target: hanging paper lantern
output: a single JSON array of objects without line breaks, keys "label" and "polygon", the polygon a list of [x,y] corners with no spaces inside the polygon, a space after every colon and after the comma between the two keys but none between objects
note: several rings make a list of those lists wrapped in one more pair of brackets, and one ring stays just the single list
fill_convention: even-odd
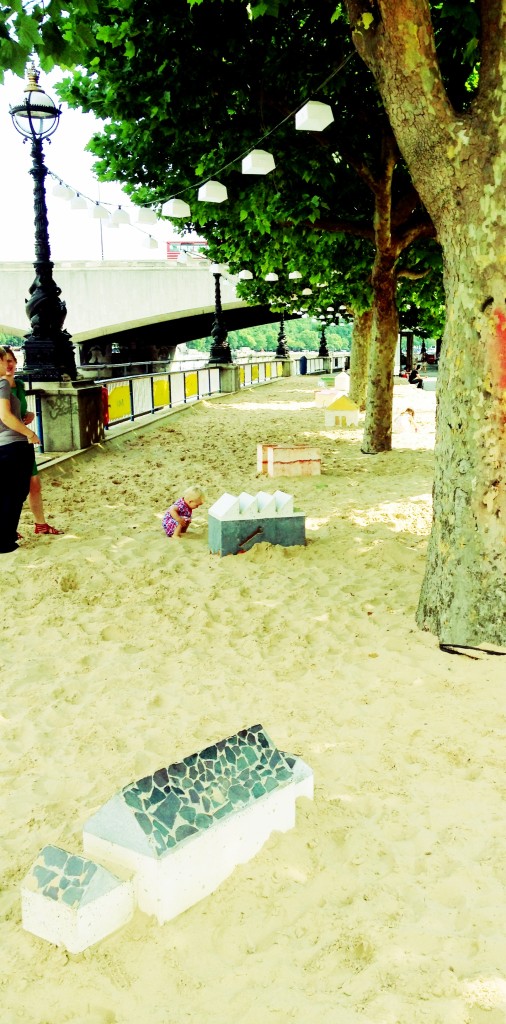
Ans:
[{"label": "hanging paper lantern", "polygon": [[244,280],[252,280],[254,276],[252,272],[248,269],[244,269],[239,272],[238,277],[239,279]]},{"label": "hanging paper lantern", "polygon": [[142,224],[149,225],[153,225],[157,223],[158,219],[154,210],[148,207],[141,207],[138,212],[137,217],[137,223]]},{"label": "hanging paper lantern", "polygon": [[95,202],[93,206],[91,212],[91,217],[94,219],[104,220],[109,218],[109,211],[103,206],[99,202]]},{"label": "hanging paper lantern", "polygon": [[242,174],[254,174],[261,175],[266,174],[275,169],[275,162],[272,154],[260,149],[255,149],[248,154],[242,161]]},{"label": "hanging paper lantern", "polygon": [[288,276],[290,280],[296,280],[301,279],[302,275],[299,271],[295,270],[295,271],[290,272]]},{"label": "hanging paper lantern", "polygon": [[174,218],[189,218],[191,214],[190,206],[184,201],[180,199],[173,198],[164,203],[161,211],[163,216]]},{"label": "hanging paper lantern", "polygon": [[279,279],[277,274],[273,272],[272,272],[265,275],[264,280],[268,282],[274,282],[279,280],[277,279]]},{"label": "hanging paper lantern", "polygon": [[215,203],[220,203],[226,200],[228,196],[226,186],[217,181],[211,180],[202,185],[198,190],[198,200]]},{"label": "hanging paper lantern", "polygon": [[297,130],[304,130],[322,132],[334,119],[332,110],[329,105],[316,101],[309,101],[296,113],[295,122],[295,126]]}]

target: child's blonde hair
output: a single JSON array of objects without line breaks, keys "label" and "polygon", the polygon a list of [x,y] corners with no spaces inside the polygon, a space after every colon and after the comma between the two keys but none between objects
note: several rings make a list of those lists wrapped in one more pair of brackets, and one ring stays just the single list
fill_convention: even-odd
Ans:
[{"label": "child's blonde hair", "polygon": [[185,489],[183,496],[184,500],[187,501],[204,500],[204,494],[201,488],[197,486],[190,486]]}]

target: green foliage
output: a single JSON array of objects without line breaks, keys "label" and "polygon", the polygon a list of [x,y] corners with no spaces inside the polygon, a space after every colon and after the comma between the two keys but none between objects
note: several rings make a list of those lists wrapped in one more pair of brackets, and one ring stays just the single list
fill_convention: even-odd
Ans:
[{"label": "green foliage", "polygon": [[[228,339],[231,348],[234,352],[242,348],[248,348],[255,352],[274,352],[278,344],[279,324],[267,324],[240,330],[229,332]],[[285,322],[284,329],[287,347],[291,351],[317,351],[320,343],[321,325],[310,319],[302,319]],[[329,351],[349,351],[351,343],[352,323],[343,321],[338,325],[329,326],[326,330],[326,338]],[[208,337],[190,343],[189,347],[204,352],[209,352],[213,340]]]}]

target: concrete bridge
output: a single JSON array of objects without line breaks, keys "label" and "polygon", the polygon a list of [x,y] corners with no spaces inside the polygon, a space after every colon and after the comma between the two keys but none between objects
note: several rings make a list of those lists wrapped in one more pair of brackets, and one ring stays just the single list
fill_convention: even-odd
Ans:
[{"label": "concrete bridge", "polygon": [[[207,259],[182,264],[158,260],[148,261],[55,263],[53,275],[68,309],[65,325],[79,353],[79,363],[87,362],[91,346],[99,345],[107,362],[113,355],[138,358],[162,359],[175,352],[176,345],[210,335],[214,309],[214,279]],[[22,337],[31,328],[25,313],[25,303],[34,275],[33,263],[0,263],[0,331]],[[235,294],[236,279],[224,273],[221,278],[221,297],[225,323],[229,331],[279,320],[267,307],[249,307]]]}]

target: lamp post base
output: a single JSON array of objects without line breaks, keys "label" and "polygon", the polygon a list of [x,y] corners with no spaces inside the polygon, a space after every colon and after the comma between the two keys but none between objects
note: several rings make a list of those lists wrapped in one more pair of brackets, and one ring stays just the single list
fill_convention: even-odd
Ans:
[{"label": "lamp post base", "polygon": [[25,380],[37,382],[50,381],[75,380],[77,376],[74,351],[68,332],[62,331],[52,338],[37,337],[32,334],[25,336],[24,349],[24,365],[20,376]]}]

